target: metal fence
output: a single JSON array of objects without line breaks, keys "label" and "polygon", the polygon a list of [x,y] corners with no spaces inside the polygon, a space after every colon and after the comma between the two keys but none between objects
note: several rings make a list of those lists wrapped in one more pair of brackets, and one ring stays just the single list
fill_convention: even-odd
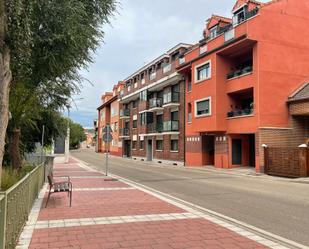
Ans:
[{"label": "metal fence", "polygon": [[22,179],[16,184],[9,189],[5,191],[0,192],[0,249],[13,249],[15,246],[18,238],[27,219],[33,204],[44,182],[44,164],[40,164],[40,165],[36,167]]}]

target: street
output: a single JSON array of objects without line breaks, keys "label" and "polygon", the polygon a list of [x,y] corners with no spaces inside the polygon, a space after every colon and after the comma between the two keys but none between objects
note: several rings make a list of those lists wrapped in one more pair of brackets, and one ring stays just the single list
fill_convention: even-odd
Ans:
[{"label": "street", "polygon": [[[110,157],[109,164],[109,172],[128,179],[189,202],[230,217],[291,240],[309,246],[309,186],[305,183],[298,183],[287,181],[271,180],[255,177],[236,175],[231,175],[219,172],[212,172],[181,167],[174,167],[136,161],[129,159],[114,157]],[[96,153],[91,148],[79,151],[72,151],[71,155],[85,162],[90,166],[98,170],[105,170],[105,155]]]}]

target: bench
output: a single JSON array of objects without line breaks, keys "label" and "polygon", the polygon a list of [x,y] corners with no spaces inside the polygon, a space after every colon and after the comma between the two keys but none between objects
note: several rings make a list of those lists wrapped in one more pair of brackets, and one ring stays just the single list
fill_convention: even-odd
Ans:
[{"label": "bench", "polygon": [[50,173],[48,176],[49,187],[49,191],[45,207],[46,208],[51,194],[54,193],[68,192],[68,196],[70,197],[70,206],[71,208],[72,196],[72,184],[69,176],[58,176],[61,177],[67,177],[67,180],[58,182],[54,181],[53,173]]}]

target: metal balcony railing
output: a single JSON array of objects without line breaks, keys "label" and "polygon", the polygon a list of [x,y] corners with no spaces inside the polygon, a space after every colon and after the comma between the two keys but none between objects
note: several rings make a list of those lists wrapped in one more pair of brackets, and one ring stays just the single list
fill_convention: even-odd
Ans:
[{"label": "metal balcony railing", "polygon": [[251,66],[246,66],[242,68],[233,72],[228,73],[227,75],[227,79],[231,79],[237,77],[238,77],[245,74],[250,73],[253,71],[253,67]]},{"label": "metal balcony railing", "polygon": [[161,99],[163,98],[153,98],[149,100],[149,108],[163,107],[162,106],[163,100]]},{"label": "metal balcony railing", "polygon": [[164,132],[175,131],[179,131],[179,121],[166,121],[164,122],[163,123],[163,130]]},{"label": "metal balcony railing", "polygon": [[148,124],[147,127],[147,132],[150,133],[161,133],[163,130],[163,123],[150,123],[152,124]]},{"label": "metal balcony railing", "polygon": [[163,104],[176,103],[180,102],[179,101],[179,92],[170,92],[163,95]]},{"label": "metal balcony railing", "polygon": [[253,114],[254,109],[252,108],[244,108],[246,109],[237,110],[228,112],[227,115],[228,118],[243,116],[249,115]]},{"label": "metal balcony railing", "polygon": [[130,116],[130,110],[128,109],[120,109],[120,117],[123,117]]}]

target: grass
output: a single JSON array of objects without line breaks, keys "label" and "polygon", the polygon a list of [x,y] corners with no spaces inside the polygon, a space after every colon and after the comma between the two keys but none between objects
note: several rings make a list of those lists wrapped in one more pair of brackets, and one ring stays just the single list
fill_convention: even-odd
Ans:
[{"label": "grass", "polygon": [[3,168],[1,176],[1,190],[4,191],[8,189],[18,182],[20,180],[28,173],[34,169],[34,167],[29,165],[23,166],[21,170],[15,170],[11,168]]}]

